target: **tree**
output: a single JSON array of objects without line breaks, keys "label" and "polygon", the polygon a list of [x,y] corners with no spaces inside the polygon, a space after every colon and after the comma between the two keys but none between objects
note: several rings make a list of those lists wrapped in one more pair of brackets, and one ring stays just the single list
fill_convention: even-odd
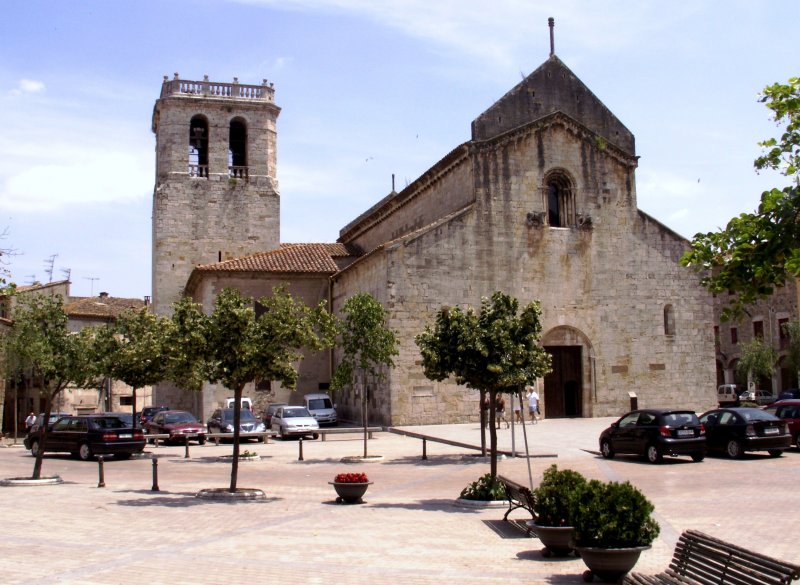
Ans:
[{"label": "tree", "polygon": [[738,292],[723,310],[722,319],[726,320],[742,314],[746,306],[771,294],[775,287],[784,285],[789,278],[800,278],[800,151],[800,79],[793,77],[785,84],[775,84],[765,88],[759,100],[770,109],[777,125],[785,125],[783,134],[778,138],[770,138],[759,143],[764,153],[754,161],[756,170],[772,169],[780,172],[793,183],[782,189],[775,188],[763,193],[756,213],[743,213],[729,221],[725,229],[714,232],[696,234],[691,243],[691,249],[684,254],[680,262],[702,273],[701,284],[713,293]]},{"label": "tree", "polygon": [[497,471],[497,438],[495,426],[495,401],[499,393],[518,393],[526,384],[532,384],[551,370],[551,357],[539,344],[542,331],[540,302],[536,301],[527,304],[520,313],[517,299],[498,291],[489,299],[483,297],[479,315],[471,307],[464,311],[459,308],[444,307],[438,313],[433,327],[429,325],[415,340],[422,354],[424,372],[427,378],[438,382],[454,375],[456,383],[487,393],[490,401],[490,424],[491,476],[494,481]]},{"label": "tree", "polygon": [[344,317],[341,329],[341,344],[343,351],[342,359],[333,376],[331,383],[333,390],[356,386],[360,374],[362,421],[364,429],[364,457],[367,457],[368,421],[368,391],[370,380],[374,383],[384,379],[384,369],[394,367],[392,356],[398,355],[398,341],[395,332],[387,327],[387,312],[379,302],[369,293],[359,293],[351,297],[346,301],[342,310]]},{"label": "tree", "polygon": [[118,316],[113,326],[100,330],[97,337],[98,354],[102,373],[112,379],[119,380],[132,387],[132,404],[133,426],[137,425],[136,414],[137,408],[136,393],[138,389],[156,384],[164,380],[167,370],[167,362],[164,356],[167,348],[167,339],[170,322],[168,318],[156,315],[144,308],[126,310]]},{"label": "tree", "polygon": [[176,327],[175,340],[189,349],[171,354],[168,374],[173,378],[195,384],[204,375],[211,382],[219,382],[234,393],[234,418],[233,457],[229,492],[237,490],[241,399],[245,385],[256,380],[274,380],[289,388],[295,387],[298,375],[294,365],[302,358],[301,349],[316,351],[332,345],[336,331],[334,318],[326,311],[324,302],[313,308],[294,298],[284,288],[274,288],[272,296],[259,299],[258,304],[263,311],[258,317],[250,299],[244,299],[236,289],[225,288],[215,299],[213,313],[204,318],[199,306],[186,299],[177,304],[172,323]]},{"label": "tree", "polygon": [[21,371],[29,372],[44,398],[45,402],[41,436],[32,474],[33,479],[40,479],[44,451],[46,446],[48,427],[47,422],[51,413],[53,399],[70,385],[82,387],[93,381],[97,373],[93,367],[94,341],[94,328],[85,328],[78,333],[70,333],[67,328],[68,317],[63,306],[63,300],[60,295],[53,296],[32,294],[20,296],[13,312],[13,325],[5,340],[5,347],[9,366],[14,369],[14,376]]},{"label": "tree", "polygon": [[794,373],[795,377],[794,382],[800,385],[800,321],[792,321],[783,324],[783,328],[789,340],[787,352],[787,364],[790,370]]},{"label": "tree", "polygon": [[748,343],[741,346],[741,356],[736,365],[737,372],[743,377],[747,377],[757,380],[763,378],[771,378],[774,365],[777,360],[777,355],[773,348],[765,344],[760,337],[755,337]]}]

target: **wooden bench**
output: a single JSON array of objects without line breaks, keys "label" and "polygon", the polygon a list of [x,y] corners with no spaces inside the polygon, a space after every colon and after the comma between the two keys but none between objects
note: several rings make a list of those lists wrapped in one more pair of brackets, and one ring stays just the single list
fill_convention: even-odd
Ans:
[{"label": "wooden bench", "polygon": [[505,513],[503,520],[508,522],[508,517],[511,512],[520,508],[527,510],[532,515],[532,521],[527,523],[528,527],[526,531],[529,534],[531,530],[531,526],[537,518],[534,508],[533,494],[529,488],[513,481],[505,477],[498,475],[497,480],[503,484],[509,504],[509,508]]},{"label": "wooden bench", "polygon": [[775,559],[720,540],[695,530],[687,530],[681,536],[676,546],[672,560],[665,572],[655,575],[646,575],[631,573],[625,576],[623,583],[631,585],[702,584],[767,585],[787,584],[794,580],[800,579],[800,566]]}]

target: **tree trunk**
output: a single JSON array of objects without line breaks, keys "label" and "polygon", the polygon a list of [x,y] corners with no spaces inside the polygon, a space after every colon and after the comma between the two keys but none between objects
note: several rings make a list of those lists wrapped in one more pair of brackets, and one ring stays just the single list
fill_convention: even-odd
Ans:
[{"label": "tree trunk", "polygon": [[243,392],[243,385],[234,390],[234,419],[233,423],[234,427],[232,464],[229,491],[233,493],[237,490],[239,455],[241,408],[241,399]]},{"label": "tree trunk", "polygon": [[363,431],[363,444],[364,448],[363,453],[364,458],[367,458],[368,448],[368,421],[367,410],[368,406],[367,397],[367,378],[366,373],[362,373],[362,409]]},{"label": "tree trunk", "polygon": [[489,413],[484,407],[487,395],[485,391],[481,390],[480,393],[480,404],[481,444],[481,456],[486,457],[486,434],[485,430],[487,426]]},{"label": "tree trunk", "polygon": [[490,454],[491,458],[490,465],[490,470],[492,481],[497,477],[497,438],[495,422],[496,420],[496,404],[497,392],[494,391],[489,392],[490,406]]},{"label": "tree trunk", "polygon": [[137,411],[136,388],[132,388],[132,425],[133,429],[137,429],[137,420],[136,413]]}]

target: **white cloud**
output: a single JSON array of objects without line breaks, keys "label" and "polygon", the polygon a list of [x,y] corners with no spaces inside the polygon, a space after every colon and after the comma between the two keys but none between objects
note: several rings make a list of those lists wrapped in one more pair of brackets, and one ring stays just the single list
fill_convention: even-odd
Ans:
[{"label": "white cloud", "polygon": [[18,84],[17,87],[9,91],[9,95],[16,97],[26,94],[42,93],[45,89],[45,84],[40,81],[25,79],[21,79]]}]

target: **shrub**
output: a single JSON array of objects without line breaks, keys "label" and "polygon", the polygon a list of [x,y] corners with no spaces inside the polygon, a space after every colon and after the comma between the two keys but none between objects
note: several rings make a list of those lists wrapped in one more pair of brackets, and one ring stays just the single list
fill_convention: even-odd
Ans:
[{"label": "shrub", "polygon": [[616,482],[604,483],[597,480],[591,480],[582,491],[579,504],[573,519],[575,545],[587,547],[622,548],[651,545],[660,532],[659,524],[651,517],[654,507],[641,492],[627,481],[623,483]]},{"label": "shrub", "polygon": [[463,489],[460,495],[461,499],[484,501],[502,500],[506,499],[506,495],[504,487],[496,478],[493,480],[491,474],[487,473]]},{"label": "shrub", "polygon": [[543,526],[573,526],[573,518],[577,512],[581,496],[586,487],[587,481],[585,477],[576,471],[567,469],[559,471],[556,465],[551,465],[545,472],[542,480],[538,487],[533,490],[534,507],[537,515],[536,524]]}]

